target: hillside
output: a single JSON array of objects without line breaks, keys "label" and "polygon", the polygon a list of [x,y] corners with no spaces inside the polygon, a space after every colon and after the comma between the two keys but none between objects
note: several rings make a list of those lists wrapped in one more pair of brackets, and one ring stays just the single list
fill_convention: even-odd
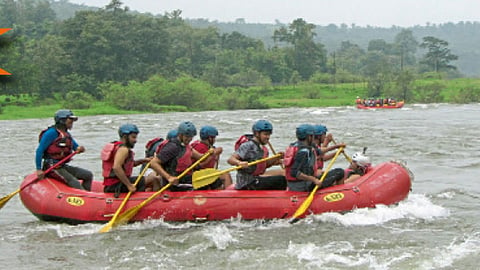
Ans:
[{"label": "hillside", "polygon": [[[451,49],[452,53],[458,55],[459,59],[452,64],[456,65],[461,73],[468,77],[480,77],[480,49],[478,45],[480,42],[480,22],[465,22],[455,23],[447,22],[443,24],[434,24],[422,26],[418,25],[406,28],[412,30],[415,38],[420,42],[423,36],[433,36],[447,41]],[[356,44],[366,49],[369,41],[375,39],[382,39],[388,42],[393,42],[394,37],[404,28],[395,26],[388,28],[370,26],[364,27],[344,24],[340,25],[331,24],[326,26],[316,25],[316,41],[325,45],[325,48],[331,53],[340,47],[341,41],[349,41]],[[204,19],[198,19],[184,18],[186,22],[195,27],[199,28],[216,27],[223,33],[229,33],[236,31],[250,37],[262,40],[267,47],[271,47],[275,45],[272,37],[275,30],[286,25],[279,22],[275,24],[248,23],[240,18],[235,20],[235,22],[227,22],[211,21]],[[51,0],[51,7],[55,12],[58,19],[63,20],[74,16],[75,12],[81,10],[94,10],[98,8],[70,3],[66,0],[55,1]],[[417,53],[419,57],[424,53],[421,49]]]}]

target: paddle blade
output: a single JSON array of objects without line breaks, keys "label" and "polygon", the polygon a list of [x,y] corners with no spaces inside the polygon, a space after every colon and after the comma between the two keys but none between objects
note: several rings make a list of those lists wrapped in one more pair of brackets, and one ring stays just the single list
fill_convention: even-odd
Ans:
[{"label": "paddle blade", "polygon": [[104,233],[108,232],[112,229],[114,221],[112,218],[110,221],[99,230],[99,233]]},{"label": "paddle blade", "polygon": [[194,172],[192,176],[192,184],[194,189],[197,189],[215,182],[218,177],[222,172],[216,169],[212,168],[208,168],[200,170]]},{"label": "paddle blade", "polygon": [[292,224],[298,221],[300,216],[303,215],[311,204],[313,200],[316,190],[318,187],[317,185],[307,198],[297,210],[294,214],[289,222],[290,223]]},{"label": "paddle blade", "polygon": [[18,189],[14,192],[13,192],[10,194],[0,199],[0,209],[3,208],[4,205],[13,197],[18,193],[20,192],[20,189]]},{"label": "paddle blade", "polygon": [[133,207],[120,214],[116,220],[112,223],[112,227],[113,227],[125,224],[135,216],[143,206],[143,204],[139,204],[139,205]]}]

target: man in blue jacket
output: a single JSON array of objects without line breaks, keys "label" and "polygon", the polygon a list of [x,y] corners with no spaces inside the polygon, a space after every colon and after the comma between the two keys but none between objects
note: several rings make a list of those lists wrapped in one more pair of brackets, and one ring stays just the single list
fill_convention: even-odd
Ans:
[{"label": "man in blue jacket", "polygon": [[[37,174],[40,180],[44,177],[44,171],[72,153],[74,151],[81,153],[85,151],[84,146],[79,146],[68,131],[73,127],[73,122],[78,120],[71,110],[62,109],[57,111],[54,116],[55,124],[42,131],[39,137],[39,144],[36,150],[36,155],[35,159]],[[68,165],[69,160],[62,165],[53,170],[49,176],[53,178],[64,182],[71,187],[84,190],[90,190],[93,177],[93,174],[88,170]],[[79,179],[83,179],[83,183],[80,183]],[[42,158],[43,160],[43,167],[42,164]]]}]

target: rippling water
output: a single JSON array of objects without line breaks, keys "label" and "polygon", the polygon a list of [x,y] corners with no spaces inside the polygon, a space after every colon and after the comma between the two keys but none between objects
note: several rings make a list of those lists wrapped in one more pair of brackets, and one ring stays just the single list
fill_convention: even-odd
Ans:
[{"label": "rippling water", "polygon": [[[477,175],[480,171],[480,104],[458,105],[436,104],[432,105],[407,105],[401,110],[358,110],[352,107],[318,108],[300,108],[260,110],[81,117],[72,131],[78,142],[87,148],[87,152],[75,157],[74,164],[88,168],[99,178],[101,174],[99,151],[104,144],[116,138],[118,125],[128,122],[137,124],[141,131],[135,151],[142,156],[144,143],[154,136],[164,136],[181,121],[190,120],[199,127],[205,124],[215,125],[221,131],[216,144],[224,148],[220,169],[229,168],[225,161],[233,150],[233,143],[239,135],[248,132],[253,122],[261,118],[269,119],[274,124],[274,133],[270,141],[277,151],[283,150],[294,139],[294,129],[300,123],[325,123],[337,140],[348,143],[346,150],[350,155],[366,146],[374,164],[389,160],[403,160],[415,175],[412,194],[404,201],[392,207],[380,206],[374,209],[359,209],[345,214],[329,213],[313,216],[292,225],[284,220],[264,221],[245,221],[236,219],[220,222],[198,223],[168,223],[159,220],[130,224],[106,234],[96,233],[103,225],[89,224],[74,226],[39,221],[25,209],[17,196],[9,201],[0,211],[0,258],[2,269],[49,269],[56,268],[83,269],[253,269],[477,269],[480,256],[480,218],[478,214],[480,187]],[[34,171],[33,155],[40,130],[52,123],[52,118],[16,121],[0,121],[0,134],[3,141],[0,153],[0,175],[1,197],[16,190],[25,175]],[[347,166],[346,161],[339,159],[336,165]]]}]

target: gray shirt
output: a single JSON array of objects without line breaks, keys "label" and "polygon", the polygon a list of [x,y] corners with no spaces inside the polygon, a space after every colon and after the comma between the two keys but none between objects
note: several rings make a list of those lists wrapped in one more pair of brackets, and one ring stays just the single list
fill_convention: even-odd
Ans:
[{"label": "gray shirt", "polygon": [[[250,140],[240,145],[240,146],[235,152],[240,158],[240,160],[249,162],[263,158],[264,154],[262,147],[258,144],[252,140]],[[242,169],[238,170],[236,177],[236,189],[243,189],[248,185],[256,181],[256,176],[252,175],[256,168],[256,166],[251,166],[247,169]]]}]

